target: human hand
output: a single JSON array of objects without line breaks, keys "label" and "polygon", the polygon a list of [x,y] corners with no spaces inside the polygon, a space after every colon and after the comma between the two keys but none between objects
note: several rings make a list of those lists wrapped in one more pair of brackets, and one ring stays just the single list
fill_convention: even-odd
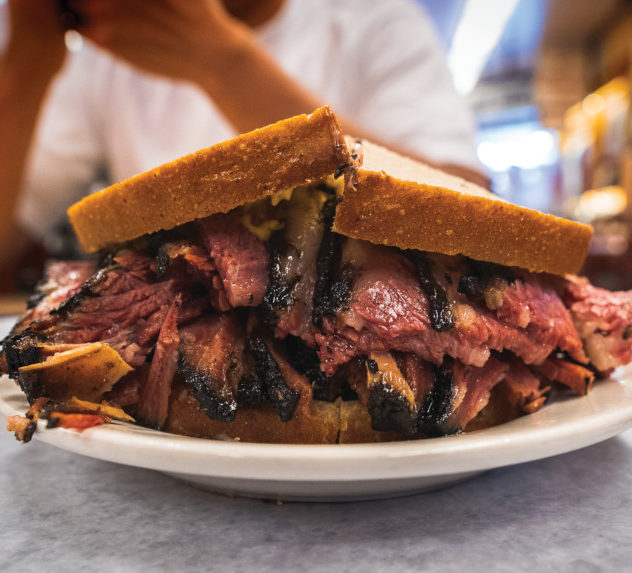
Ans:
[{"label": "human hand", "polygon": [[9,0],[10,22],[9,43],[4,58],[4,64],[21,70],[33,76],[37,76],[46,81],[60,69],[65,58],[66,50],[64,40],[64,32],[60,17],[60,12],[58,0]]},{"label": "human hand", "polygon": [[69,0],[68,6],[79,15],[79,32],[102,48],[144,70],[169,77],[197,82],[202,75],[221,75],[227,61],[226,55],[239,36],[248,33],[245,27],[229,16],[219,0],[97,0]]}]

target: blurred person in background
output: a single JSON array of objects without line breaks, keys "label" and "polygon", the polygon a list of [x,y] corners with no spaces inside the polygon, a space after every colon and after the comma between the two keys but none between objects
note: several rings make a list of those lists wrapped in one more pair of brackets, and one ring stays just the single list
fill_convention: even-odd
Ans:
[{"label": "blurred person in background", "polygon": [[432,163],[473,181],[485,183],[475,155],[472,120],[461,98],[455,93],[439,42],[426,15],[414,0],[222,0],[70,0],[62,4],[76,16],[76,28],[87,41],[79,52],[66,52],[59,0],[0,0],[0,33],[4,27],[4,48],[0,62],[0,266],[16,258],[32,240],[43,241],[65,216],[65,208],[88,193],[94,181],[115,182],[214,143],[292,115],[308,113],[327,102],[333,106],[348,133],[370,139]]}]

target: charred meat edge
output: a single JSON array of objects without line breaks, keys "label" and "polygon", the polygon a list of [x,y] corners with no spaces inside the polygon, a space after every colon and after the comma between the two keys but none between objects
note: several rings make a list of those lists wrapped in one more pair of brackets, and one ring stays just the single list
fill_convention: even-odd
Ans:
[{"label": "charred meat edge", "polygon": [[[219,381],[209,374],[198,369],[189,364],[185,353],[181,346],[178,361],[178,371],[183,378],[184,382],[191,387],[191,391],[195,399],[200,403],[200,407],[209,418],[219,421],[229,423],[235,420],[237,409],[236,395],[221,395],[215,388]],[[230,369],[235,365],[231,364]]]},{"label": "charred meat edge", "polygon": [[320,368],[320,362],[316,351],[308,346],[299,338],[295,336],[289,335],[283,340],[290,366],[299,373],[307,377],[312,386],[313,398],[319,400],[325,401],[329,399],[330,393],[330,379],[324,374]]},{"label": "charred meat edge", "polygon": [[484,306],[488,306],[485,300],[485,292],[492,280],[496,278],[504,279],[508,283],[514,282],[516,278],[513,272],[510,268],[501,265],[468,259],[466,259],[467,274],[462,275],[459,279],[457,289],[459,293],[465,294],[470,301]]},{"label": "charred meat edge", "polygon": [[36,373],[19,373],[19,368],[25,366],[41,362],[41,354],[39,346],[41,341],[39,337],[29,330],[26,330],[21,333],[13,337],[8,338],[2,341],[9,376],[15,380],[17,380],[20,387],[31,404],[37,398],[41,395],[41,385],[39,377]]},{"label": "charred meat edge", "polygon": [[409,250],[405,252],[409,260],[414,263],[419,284],[421,289],[428,299],[429,307],[429,316],[431,325],[436,331],[441,332],[448,330],[454,327],[455,321],[446,292],[434,277],[432,270],[432,263],[423,252],[417,251]]},{"label": "charred meat edge", "polygon": [[292,419],[299,400],[301,396],[287,384],[277,363],[271,355],[263,336],[257,334],[249,336],[247,347],[255,363],[255,373],[261,382],[267,398],[273,405],[282,422],[287,422]]},{"label": "charred meat edge", "polygon": [[414,394],[408,385],[397,365],[395,358],[389,353],[371,353],[366,361],[367,381],[369,393],[368,398],[368,410],[371,417],[371,428],[377,431],[395,431],[407,434],[417,434],[417,412]]},{"label": "charred meat edge", "polygon": [[292,293],[294,288],[300,279],[300,276],[295,277],[292,281],[288,283],[283,280],[281,269],[282,259],[287,255],[287,251],[290,247],[284,239],[284,232],[281,230],[273,233],[268,241],[269,261],[269,283],[263,301],[262,308],[262,312],[265,323],[272,327],[277,323],[276,310],[282,309],[289,310],[295,302]]},{"label": "charred meat edge", "polygon": [[354,277],[352,267],[346,264],[338,273],[338,269],[344,237],[332,231],[332,226],[338,201],[337,197],[330,197],[323,207],[324,229],[323,238],[317,256],[316,263],[317,281],[314,289],[312,319],[312,324],[321,328],[323,319],[326,315],[333,315],[347,304],[351,295]]},{"label": "charred meat edge", "polygon": [[452,394],[454,381],[452,367],[454,361],[450,356],[446,355],[441,366],[433,366],[434,370],[434,384],[432,390],[425,396],[419,413],[418,422],[418,431],[429,436],[445,435],[446,431],[441,426],[446,422],[452,412]]},{"label": "charred meat edge", "polygon": [[237,409],[237,403],[234,398],[228,399],[219,396],[213,389],[213,381],[209,375],[190,367],[187,362],[182,353],[180,353],[178,363],[178,371],[184,377],[184,382],[190,386],[192,394],[199,403],[200,407],[209,418],[219,421],[228,423],[234,421]]}]

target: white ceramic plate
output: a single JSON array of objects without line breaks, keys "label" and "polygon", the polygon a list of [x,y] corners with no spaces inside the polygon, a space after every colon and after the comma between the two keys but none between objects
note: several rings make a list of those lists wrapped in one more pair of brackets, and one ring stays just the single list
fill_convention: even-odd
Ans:
[{"label": "white ceramic plate", "polygon": [[[63,429],[45,430],[43,422],[35,435],[37,439],[65,450],[104,460],[161,471],[206,488],[230,494],[289,500],[338,500],[367,499],[402,495],[453,483],[482,471],[506,465],[530,461],[578,449],[612,437],[632,425],[632,366],[617,371],[613,377],[597,384],[587,397],[562,397],[534,414],[497,427],[458,436],[393,443],[350,445],[269,445],[196,439],[159,432],[128,424],[116,423],[90,429],[80,433]],[[27,409],[27,402],[14,382],[3,376],[0,380],[0,413],[7,415],[22,413]]]}]

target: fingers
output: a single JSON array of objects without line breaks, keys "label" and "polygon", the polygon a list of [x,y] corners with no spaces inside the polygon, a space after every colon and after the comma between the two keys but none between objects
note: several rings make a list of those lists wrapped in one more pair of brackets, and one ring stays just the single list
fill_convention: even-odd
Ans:
[{"label": "fingers", "polygon": [[76,30],[105,49],[112,49],[118,41],[123,40],[127,35],[134,34],[144,35],[152,26],[156,30],[165,29],[169,24],[168,14],[164,14],[164,2],[160,0],[146,0],[142,3],[138,0],[67,0],[68,6],[77,17]]},{"label": "fingers", "polygon": [[7,53],[16,65],[27,66],[32,74],[41,77],[50,77],[60,69],[65,57],[64,31],[60,19],[59,5],[57,0],[9,0],[10,20],[10,32]]},{"label": "fingers", "polygon": [[164,0],[67,0],[68,7],[78,15],[76,30],[103,49],[142,69],[156,73],[173,76],[176,68],[172,62],[181,56],[186,37],[174,30],[175,19],[168,17]]},{"label": "fingers", "polygon": [[60,15],[60,9],[58,0],[9,0],[10,20],[12,28],[32,28],[57,30],[61,34]]},{"label": "fingers", "polygon": [[191,37],[212,33],[209,24],[210,19],[207,10],[207,0],[191,0],[175,2],[171,0],[67,0],[67,5],[78,17],[77,31],[104,48],[114,52],[120,43],[143,41],[147,42],[147,49],[151,49],[154,42],[187,45]]},{"label": "fingers", "polygon": [[68,4],[68,0],[57,0],[59,7],[60,17],[62,26],[64,30],[69,30],[74,29],[78,26],[79,18],[77,14],[71,10]]},{"label": "fingers", "polygon": [[200,66],[200,55],[216,48],[208,46],[209,38],[223,38],[221,27],[224,23],[213,15],[219,4],[217,0],[66,0],[67,7],[78,16],[77,30],[100,47],[142,69],[163,75],[185,79],[194,73],[183,70]]},{"label": "fingers", "polygon": [[66,0],[67,7],[78,15],[81,27],[89,27],[97,25],[101,22],[113,23],[126,21],[133,22],[147,21],[167,23],[170,19],[177,18],[179,10],[172,10],[168,3],[164,0]]}]

